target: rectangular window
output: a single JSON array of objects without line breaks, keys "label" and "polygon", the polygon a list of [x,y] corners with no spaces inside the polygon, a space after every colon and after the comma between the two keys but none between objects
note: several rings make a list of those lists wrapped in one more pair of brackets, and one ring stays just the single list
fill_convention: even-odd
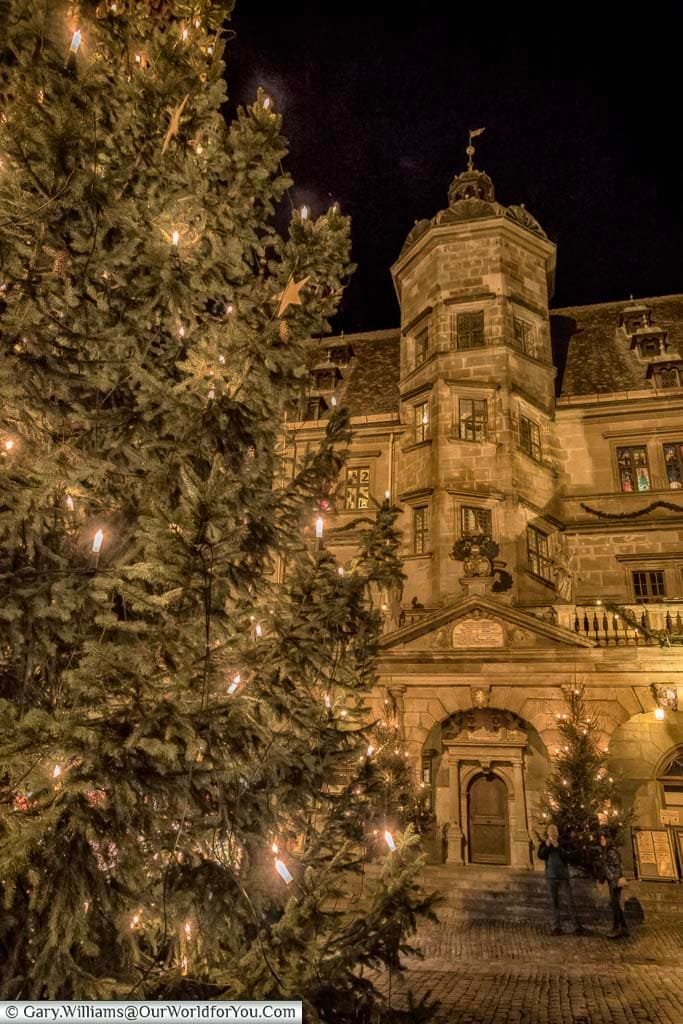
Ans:
[{"label": "rectangular window", "polygon": [[428,402],[424,402],[414,406],[414,427],[415,443],[419,443],[430,439],[430,414]]},{"label": "rectangular window", "polygon": [[547,581],[552,581],[552,564],[549,554],[548,537],[542,531],[530,526],[527,529],[528,562],[529,570],[536,575]]},{"label": "rectangular window", "polygon": [[425,554],[429,549],[429,511],[427,505],[414,509],[413,514],[413,550],[415,554]]},{"label": "rectangular window", "polygon": [[683,488],[683,442],[674,442],[676,443],[666,444],[663,447],[667,475],[668,485],[670,489],[679,489]]},{"label": "rectangular window", "polygon": [[487,404],[485,400],[459,399],[459,436],[461,440],[478,441],[485,441],[487,434]]},{"label": "rectangular window", "polygon": [[482,311],[474,312],[457,314],[456,319],[456,345],[459,350],[466,350],[485,346],[484,329],[484,315]]},{"label": "rectangular window", "polygon": [[426,327],[418,333],[415,338],[415,367],[419,366],[425,362],[428,356],[429,344],[429,332],[427,327]]},{"label": "rectangular window", "polygon": [[617,447],[617,458],[619,470],[621,492],[636,492],[649,491],[651,487],[650,473],[648,463],[646,446]]},{"label": "rectangular window", "polygon": [[534,331],[533,325],[524,320],[514,317],[514,337],[516,347],[523,353],[531,356],[535,356]]},{"label": "rectangular window", "polygon": [[533,458],[539,461],[541,460],[541,450],[540,431],[538,425],[524,416],[520,416],[519,427],[519,439],[520,447],[529,455]]},{"label": "rectangular window", "polygon": [[467,507],[463,506],[461,510],[461,533],[463,537],[483,534],[488,536],[492,536],[492,515],[490,510],[476,507]]},{"label": "rectangular window", "polygon": [[348,510],[365,509],[369,508],[369,493],[370,471],[369,466],[347,467],[346,471],[344,507]]},{"label": "rectangular window", "polygon": [[664,570],[640,570],[632,572],[634,594],[637,602],[647,602],[663,598],[665,595]]}]

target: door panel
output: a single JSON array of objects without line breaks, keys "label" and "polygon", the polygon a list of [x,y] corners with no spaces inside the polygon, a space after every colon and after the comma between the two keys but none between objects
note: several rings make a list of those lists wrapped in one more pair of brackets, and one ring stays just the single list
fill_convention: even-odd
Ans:
[{"label": "door panel", "polygon": [[509,835],[507,790],[503,781],[498,776],[482,776],[475,779],[470,787],[468,796],[469,814],[470,860],[473,863],[509,864]]}]

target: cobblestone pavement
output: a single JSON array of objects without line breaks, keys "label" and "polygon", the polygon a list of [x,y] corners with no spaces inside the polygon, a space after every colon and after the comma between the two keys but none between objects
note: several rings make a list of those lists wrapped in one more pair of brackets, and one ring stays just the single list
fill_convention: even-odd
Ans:
[{"label": "cobblestone pavement", "polygon": [[392,983],[395,1002],[400,1003],[407,987],[418,997],[428,991],[443,1004],[436,1018],[439,1024],[630,1024],[683,1024],[683,917],[635,927],[630,939],[616,941],[605,938],[605,926],[593,927],[587,936],[551,936],[549,927],[537,922],[463,920],[445,910],[440,911],[441,923],[421,930],[425,961],[410,960],[404,979]]}]

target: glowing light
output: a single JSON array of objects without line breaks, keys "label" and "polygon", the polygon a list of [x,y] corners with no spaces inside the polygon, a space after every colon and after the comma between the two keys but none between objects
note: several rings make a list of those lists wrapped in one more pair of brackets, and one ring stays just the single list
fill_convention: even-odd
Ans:
[{"label": "glowing light", "polygon": [[396,850],[396,845],[393,837],[390,831],[385,830],[384,834],[384,838],[389,848],[392,852]]},{"label": "glowing light", "polygon": [[55,779],[59,778],[62,774],[63,770],[61,766],[58,764],[54,766],[52,773],[52,777]]},{"label": "glowing light", "polygon": [[324,527],[324,522],[322,516],[318,516],[316,520],[315,529],[316,534],[316,538],[320,539],[323,537]]},{"label": "glowing light", "polygon": [[263,631],[262,627],[260,623],[257,623],[255,627],[255,634],[257,638],[261,638],[263,635]]},{"label": "glowing light", "polygon": [[266,95],[264,98],[263,102],[263,106],[265,110],[269,110],[271,106],[272,101],[270,96]]},{"label": "glowing light", "polygon": [[278,844],[275,840],[272,844],[271,849],[273,853],[277,855],[279,852],[279,848]]},{"label": "glowing light", "polygon": [[186,921],[183,926],[185,935],[188,939],[192,936],[191,935],[192,930],[190,921]]},{"label": "glowing light", "polygon": [[654,712],[656,720],[660,721],[664,720],[666,716],[665,709],[661,707],[657,707]]},{"label": "glowing light", "polygon": [[76,54],[80,47],[82,40],[82,34],[80,29],[76,29],[73,34],[70,45],[70,51]]},{"label": "glowing light", "polygon": [[280,858],[275,860],[275,867],[280,877],[284,880],[286,884],[289,884],[293,881],[293,877],[287,867]]},{"label": "glowing light", "polygon": [[385,500],[389,501],[391,497],[391,493],[389,489],[385,490]]},{"label": "glowing light", "polygon": [[15,440],[9,438],[5,440],[4,445],[6,451],[9,452],[13,450],[15,446]]},{"label": "glowing light", "polygon": [[66,508],[68,512],[73,512],[75,508],[74,501],[72,496],[67,494],[65,501]]},{"label": "glowing light", "polygon": [[181,324],[178,330],[178,334],[181,339],[185,336],[186,332],[185,325]]},{"label": "glowing light", "polygon": [[219,354],[218,360],[221,365],[225,365],[226,359],[225,361],[225,357],[223,354]]},{"label": "glowing light", "polygon": [[231,303],[229,303],[226,308],[226,313],[231,316],[234,312],[234,305]]},{"label": "glowing light", "polygon": [[139,926],[141,919],[141,912],[138,911],[132,915],[130,923],[130,929],[135,930]]},{"label": "glowing light", "polygon": [[331,396],[331,405],[335,408],[337,404],[337,400],[335,396]]},{"label": "glowing light", "polygon": [[179,244],[180,238],[180,234],[178,230],[174,230],[172,233],[172,245],[176,248]]},{"label": "glowing light", "polygon": [[309,209],[306,205],[302,205],[300,213],[301,213],[301,218],[302,220],[306,220],[308,218],[309,214]]},{"label": "glowing light", "polygon": [[101,550],[104,538],[103,530],[99,529],[96,533],[93,540],[92,549],[93,554],[99,554]]},{"label": "glowing light", "polygon": [[189,36],[189,31],[187,27],[184,27],[181,33],[181,39],[186,42]]},{"label": "glowing light", "polygon": [[339,566],[337,570],[337,572],[340,577],[344,577],[345,571],[343,566]]},{"label": "glowing light", "polygon": [[325,705],[328,709],[332,707],[332,704],[331,699],[329,695],[325,695],[324,700]]},{"label": "glowing light", "polygon": [[233,678],[227,690],[228,694],[231,695],[235,693],[239,686],[241,681],[241,676],[238,672]]},{"label": "glowing light", "polygon": [[367,749],[367,757],[370,758],[373,754],[375,751],[375,749],[373,745],[369,745]]}]

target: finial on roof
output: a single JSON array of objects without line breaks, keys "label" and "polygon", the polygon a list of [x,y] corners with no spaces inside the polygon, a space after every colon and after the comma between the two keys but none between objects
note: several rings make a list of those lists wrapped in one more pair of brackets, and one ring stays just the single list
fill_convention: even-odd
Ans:
[{"label": "finial on roof", "polygon": [[473,130],[469,130],[469,141],[466,149],[466,153],[468,157],[468,170],[471,171],[474,169],[474,164],[473,160],[475,152],[475,148],[472,143],[473,139],[481,135],[486,130],[484,126]]}]

